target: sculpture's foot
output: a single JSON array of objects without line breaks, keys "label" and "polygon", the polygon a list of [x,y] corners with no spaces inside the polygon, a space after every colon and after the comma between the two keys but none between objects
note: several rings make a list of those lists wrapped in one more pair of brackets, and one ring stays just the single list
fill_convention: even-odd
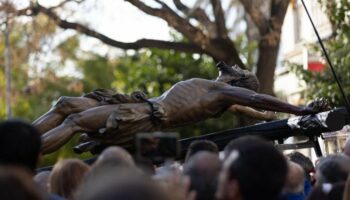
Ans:
[{"label": "sculpture's foot", "polygon": [[79,144],[73,148],[73,151],[78,154],[79,154],[93,150],[96,146],[100,145],[100,142],[98,142],[94,140],[91,141],[90,141],[83,143]]}]

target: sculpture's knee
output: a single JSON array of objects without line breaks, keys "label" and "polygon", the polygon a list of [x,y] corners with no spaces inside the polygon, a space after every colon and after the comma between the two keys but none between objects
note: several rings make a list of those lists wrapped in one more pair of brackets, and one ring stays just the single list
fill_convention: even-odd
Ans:
[{"label": "sculpture's knee", "polygon": [[65,124],[67,126],[75,127],[79,127],[81,115],[79,114],[72,114],[67,117],[66,118],[63,122],[63,124]]},{"label": "sculpture's knee", "polygon": [[60,113],[65,114],[69,113],[69,112],[72,108],[73,105],[72,104],[70,98],[65,96],[61,96],[58,100],[54,106],[55,111]]}]

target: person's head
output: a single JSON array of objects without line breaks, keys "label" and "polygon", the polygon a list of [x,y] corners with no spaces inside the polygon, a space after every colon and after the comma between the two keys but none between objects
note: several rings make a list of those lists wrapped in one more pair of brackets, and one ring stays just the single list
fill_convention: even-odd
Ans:
[{"label": "person's head", "polygon": [[217,67],[219,70],[219,74],[216,80],[216,81],[223,82],[227,83],[233,86],[241,87],[249,89],[254,91],[258,91],[259,89],[259,82],[256,76],[251,72],[247,70],[245,70],[241,69],[238,65],[232,66],[228,65],[223,62],[218,62]]},{"label": "person's head", "polygon": [[92,179],[92,180],[96,177],[100,176],[100,174],[104,174],[104,171],[109,171],[107,170],[115,169],[119,167],[134,168],[136,167],[133,159],[129,153],[127,151],[122,148],[118,147],[109,147],[103,151],[99,156],[92,166],[90,171],[87,174],[86,180],[87,179]]},{"label": "person's head", "polygon": [[102,152],[99,156],[94,165],[98,165],[104,162],[108,162],[119,163],[122,165],[135,166],[135,163],[132,157],[127,151],[120,147],[114,146],[113,147],[109,147]]},{"label": "person's head", "polygon": [[22,168],[18,168],[14,166],[8,166],[4,167],[0,167],[0,199],[7,200],[42,200],[46,198],[40,191],[38,187],[37,188],[32,179],[32,175]]},{"label": "person's head", "polygon": [[221,167],[221,162],[218,155],[210,152],[202,151],[192,156],[184,165],[183,173],[189,177],[191,185],[190,186],[190,190],[196,191],[196,200],[209,200],[214,199],[217,186],[218,175],[220,171]]},{"label": "person's head", "polygon": [[288,163],[288,172],[286,182],[283,189],[283,192],[288,194],[292,194],[303,193],[304,189],[304,171],[302,167],[298,164],[291,161],[289,162]]},{"label": "person's head", "polygon": [[346,156],[342,155],[330,155],[320,160],[317,166],[316,167],[316,184],[330,183],[334,183],[346,181],[347,177],[350,172],[350,158]]},{"label": "person's head", "polygon": [[62,160],[55,164],[50,176],[49,185],[50,192],[59,195],[68,199],[71,199],[73,196],[75,191],[80,185],[85,175],[88,171],[89,170],[89,166],[80,160],[76,159],[69,159],[65,160]]},{"label": "person's head", "polygon": [[194,140],[190,145],[186,154],[185,161],[187,161],[190,157],[194,155],[198,152],[202,151],[206,151],[211,152],[215,154],[218,154],[219,150],[218,151],[218,146],[213,142],[209,140]]},{"label": "person's head", "polygon": [[49,171],[44,171],[37,173],[34,177],[34,182],[38,185],[41,190],[42,191],[46,193],[48,193],[49,189],[49,180],[51,172]]},{"label": "person's head", "polygon": [[344,192],[345,184],[344,182],[334,184],[326,183],[318,185],[313,189],[307,199],[308,200],[343,200],[343,196]]},{"label": "person's head", "polygon": [[245,199],[243,200],[266,199],[272,200],[278,197],[285,182],[287,173],[287,165],[284,156],[271,143],[255,137],[242,137],[231,142],[226,149],[227,156],[220,174],[217,194],[217,198],[225,200],[227,199],[232,200]]},{"label": "person's head", "polygon": [[304,170],[305,176],[309,181],[311,180],[310,173],[314,173],[315,171],[314,165],[313,164],[311,160],[307,157],[301,153],[296,151],[293,152],[287,155],[291,161],[300,165]]},{"label": "person's head", "polygon": [[349,136],[346,140],[345,144],[343,148],[343,154],[347,156],[350,156],[350,138]]},{"label": "person's head", "polygon": [[0,123],[0,165],[11,165],[20,166],[32,171],[34,173],[40,153],[41,143],[41,138],[39,132],[31,125],[25,122],[18,120],[9,120]]},{"label": "person's head", "polygon": [[87,179],[82,185],[78,191],[76,195],[76,199],[83,200],[120,200],[124,199],[133,200],[164,200],[166,199],[158,186],[152,179],[139,172],[132,168],[127,168],[123,166],[107,169],[101,173],[100,173],[92,179]]}]

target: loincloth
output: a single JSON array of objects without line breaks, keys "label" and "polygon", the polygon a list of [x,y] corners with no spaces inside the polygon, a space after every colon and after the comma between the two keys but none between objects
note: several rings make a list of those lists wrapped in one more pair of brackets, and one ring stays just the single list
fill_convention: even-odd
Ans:
[{"label": "loincloth", "polygon": [[[165,111],[162,106],[158,103],[152,102],[153,108],[153,113],[148,103],[143,102],[135,104],[136,103],[128,104],[130,103],[119,104],[117,110],[111,113],[106,122],[105,127],[97,131],[92,133],[88,133],[88,137],[91,139],[88,142],[84,141],[79,144],[76,148],[80,148],[80,152],[91,151],[94,146],[103,144],[104,146],[117,145],[128,149],[133,148],[134,144],[134,139],[136,134],[142,132],[148,132],[157,131],[162,129],[162,123],[166,118]],[[85,149],[84,145],[89,148]],[[94,145],[90,145],[92,141]]]}]

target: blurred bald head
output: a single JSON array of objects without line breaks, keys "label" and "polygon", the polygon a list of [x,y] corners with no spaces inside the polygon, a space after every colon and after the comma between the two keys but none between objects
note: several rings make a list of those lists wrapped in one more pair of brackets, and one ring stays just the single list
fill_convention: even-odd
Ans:
[{"label": "blurred bald head", "polygon": [[293,193],[298,193],[303,192],[304,186],[304,171],[302,167],[298,164],[291,161],[289,162],[288,163],[288,170],[287,177],[284,189],[284,192]]},{"label": "blurred bald head", "polygon": [[190,190],[196,191],[197,195],[196,200],[207,200],[214,199],[217,186],[217,182],[219,173],[221,168],[221,162],[217,154],[211,152],[205,151],[201,151],[190,157],[188,161],[184,164],[184,174],[190,177]]},{"label": "blurred bald head", "polygon": [[48,187],[49,183],[49,179],[51,172],[49,171],[44,171],[37,173],[34,177],[34,179],[33,177],[35,183],[37,183],[37,184],[42,191],[47,193],[49,191]]},{"label": "blurred bald head", "polygon": [[114,146],[113,147],[109,147],[102,152],[98,158],[95,164],[96,165],[97,165],[104,162],[120,162],[120,164],[123,164],[131,166],[136,166],[132,157],[127,151],[120,147]]},{"label": "blurred bald head", "polygon": [[343,150],[343,152],[346,156],[350,156],[350,138],[349,136],[346,140]]},{"label": "blurred bald head", "polygon": [[219,171],[221,167],[221,162],[217,154],[210,152],[204,151],[200,151],[202,152],[199,152],[194,155],[189,159],[188,163],[185,164],[184,169],[186,172],[186,169],[196,168],[197,170],[206,171]]}]

